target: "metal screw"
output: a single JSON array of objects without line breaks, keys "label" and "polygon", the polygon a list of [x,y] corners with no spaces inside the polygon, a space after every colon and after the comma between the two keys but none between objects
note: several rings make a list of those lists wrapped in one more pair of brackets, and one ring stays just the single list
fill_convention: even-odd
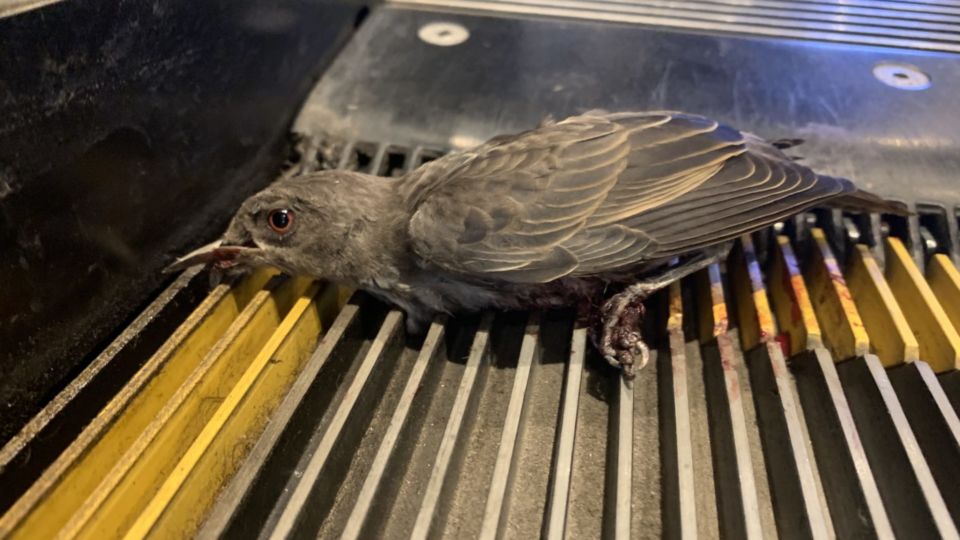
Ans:
[{"label": "metal screw", "polygon": [[433,22],[425,25],[420,28],[418,32],[418,36],[422,41],[436,46],[447,47],[458,45],[466,41],[469,37],[469,31],[463,26],[459,24],[450,22]]},{"label": "metal screw", "polygon": [[924,250],[927,256],[937,252],[939,248],[939,244],[933,234],[924,226],[920,226],[920,235],[923,242]]},{"label": "metal screw", "polygon": [[860,230],[852,219],[848,217],[843,217],[843,225],[846,231],[847,236],[851,243],[856,244],[860,242],[862,234]]},{"label": "metal screw", "polygon": [[876,78],[885,84],[892,87],[905,90],[923,90],[931,87],[931,80],[929,76],[916,67],[907,64],[883,62],[876,65],[873,70],[873,73]]}]

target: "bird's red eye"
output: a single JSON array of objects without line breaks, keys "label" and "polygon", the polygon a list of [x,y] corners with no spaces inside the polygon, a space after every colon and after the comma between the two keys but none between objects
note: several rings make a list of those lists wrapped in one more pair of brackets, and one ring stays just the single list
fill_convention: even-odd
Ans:
[{"label": "bird's red eye", "polygon": [[279,234],[283,234],[289,231],[292,225],[294,217],[293,212],[287,209],[275,209],[270,212],[267,219],[268,224],[273,230]]}]

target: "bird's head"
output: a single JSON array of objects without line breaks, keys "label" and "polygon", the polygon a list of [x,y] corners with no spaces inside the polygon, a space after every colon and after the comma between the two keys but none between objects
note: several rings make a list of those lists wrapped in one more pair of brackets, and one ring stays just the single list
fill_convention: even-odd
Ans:
[{"label": "bird's head", "polygon": [[352,236],[377,217],[370,209],[369,200],[376,198],[376,186],[371,185],[370,177],[349,172],[329,171],[281,180],[248,198],[235,214],[222,238],[185,255],[166,268],[165,273],[211,262],[217,271],[233,271],[256,267],[273,266],[288,274],[336,279]]}]

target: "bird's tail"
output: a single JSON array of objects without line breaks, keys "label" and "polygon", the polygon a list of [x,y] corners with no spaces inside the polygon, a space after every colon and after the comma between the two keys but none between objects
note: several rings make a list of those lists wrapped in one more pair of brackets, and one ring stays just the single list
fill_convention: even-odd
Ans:
[{"label": "bird's tail", "polygon": [[859,189],[851,182],[845,179],[840,179],[843,183],[848,185],[851,189],[846,193],[829,201],[829,205],[840,209],[861,212],[872,212],[907,216],[912,214],[905,203],[898,201],[889,200],[870,192]]}]

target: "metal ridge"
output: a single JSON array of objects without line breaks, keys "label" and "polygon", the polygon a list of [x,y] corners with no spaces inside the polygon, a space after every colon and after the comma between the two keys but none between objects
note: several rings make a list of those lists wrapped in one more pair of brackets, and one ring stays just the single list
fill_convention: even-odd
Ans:
[{"label": "metal ridge", "polygon": [[741,0],[700,0],[689,2],[669,0],[393,0],[391,4],[412,8],[449,9],[504,14],[527,15],[614,22],[700,31],[712,31],[771,37],[948,52],[960,52],[960,4],[887,1],[870,3],[856,0],[844,4],[801,0],[759,0],[747,3]]}]

